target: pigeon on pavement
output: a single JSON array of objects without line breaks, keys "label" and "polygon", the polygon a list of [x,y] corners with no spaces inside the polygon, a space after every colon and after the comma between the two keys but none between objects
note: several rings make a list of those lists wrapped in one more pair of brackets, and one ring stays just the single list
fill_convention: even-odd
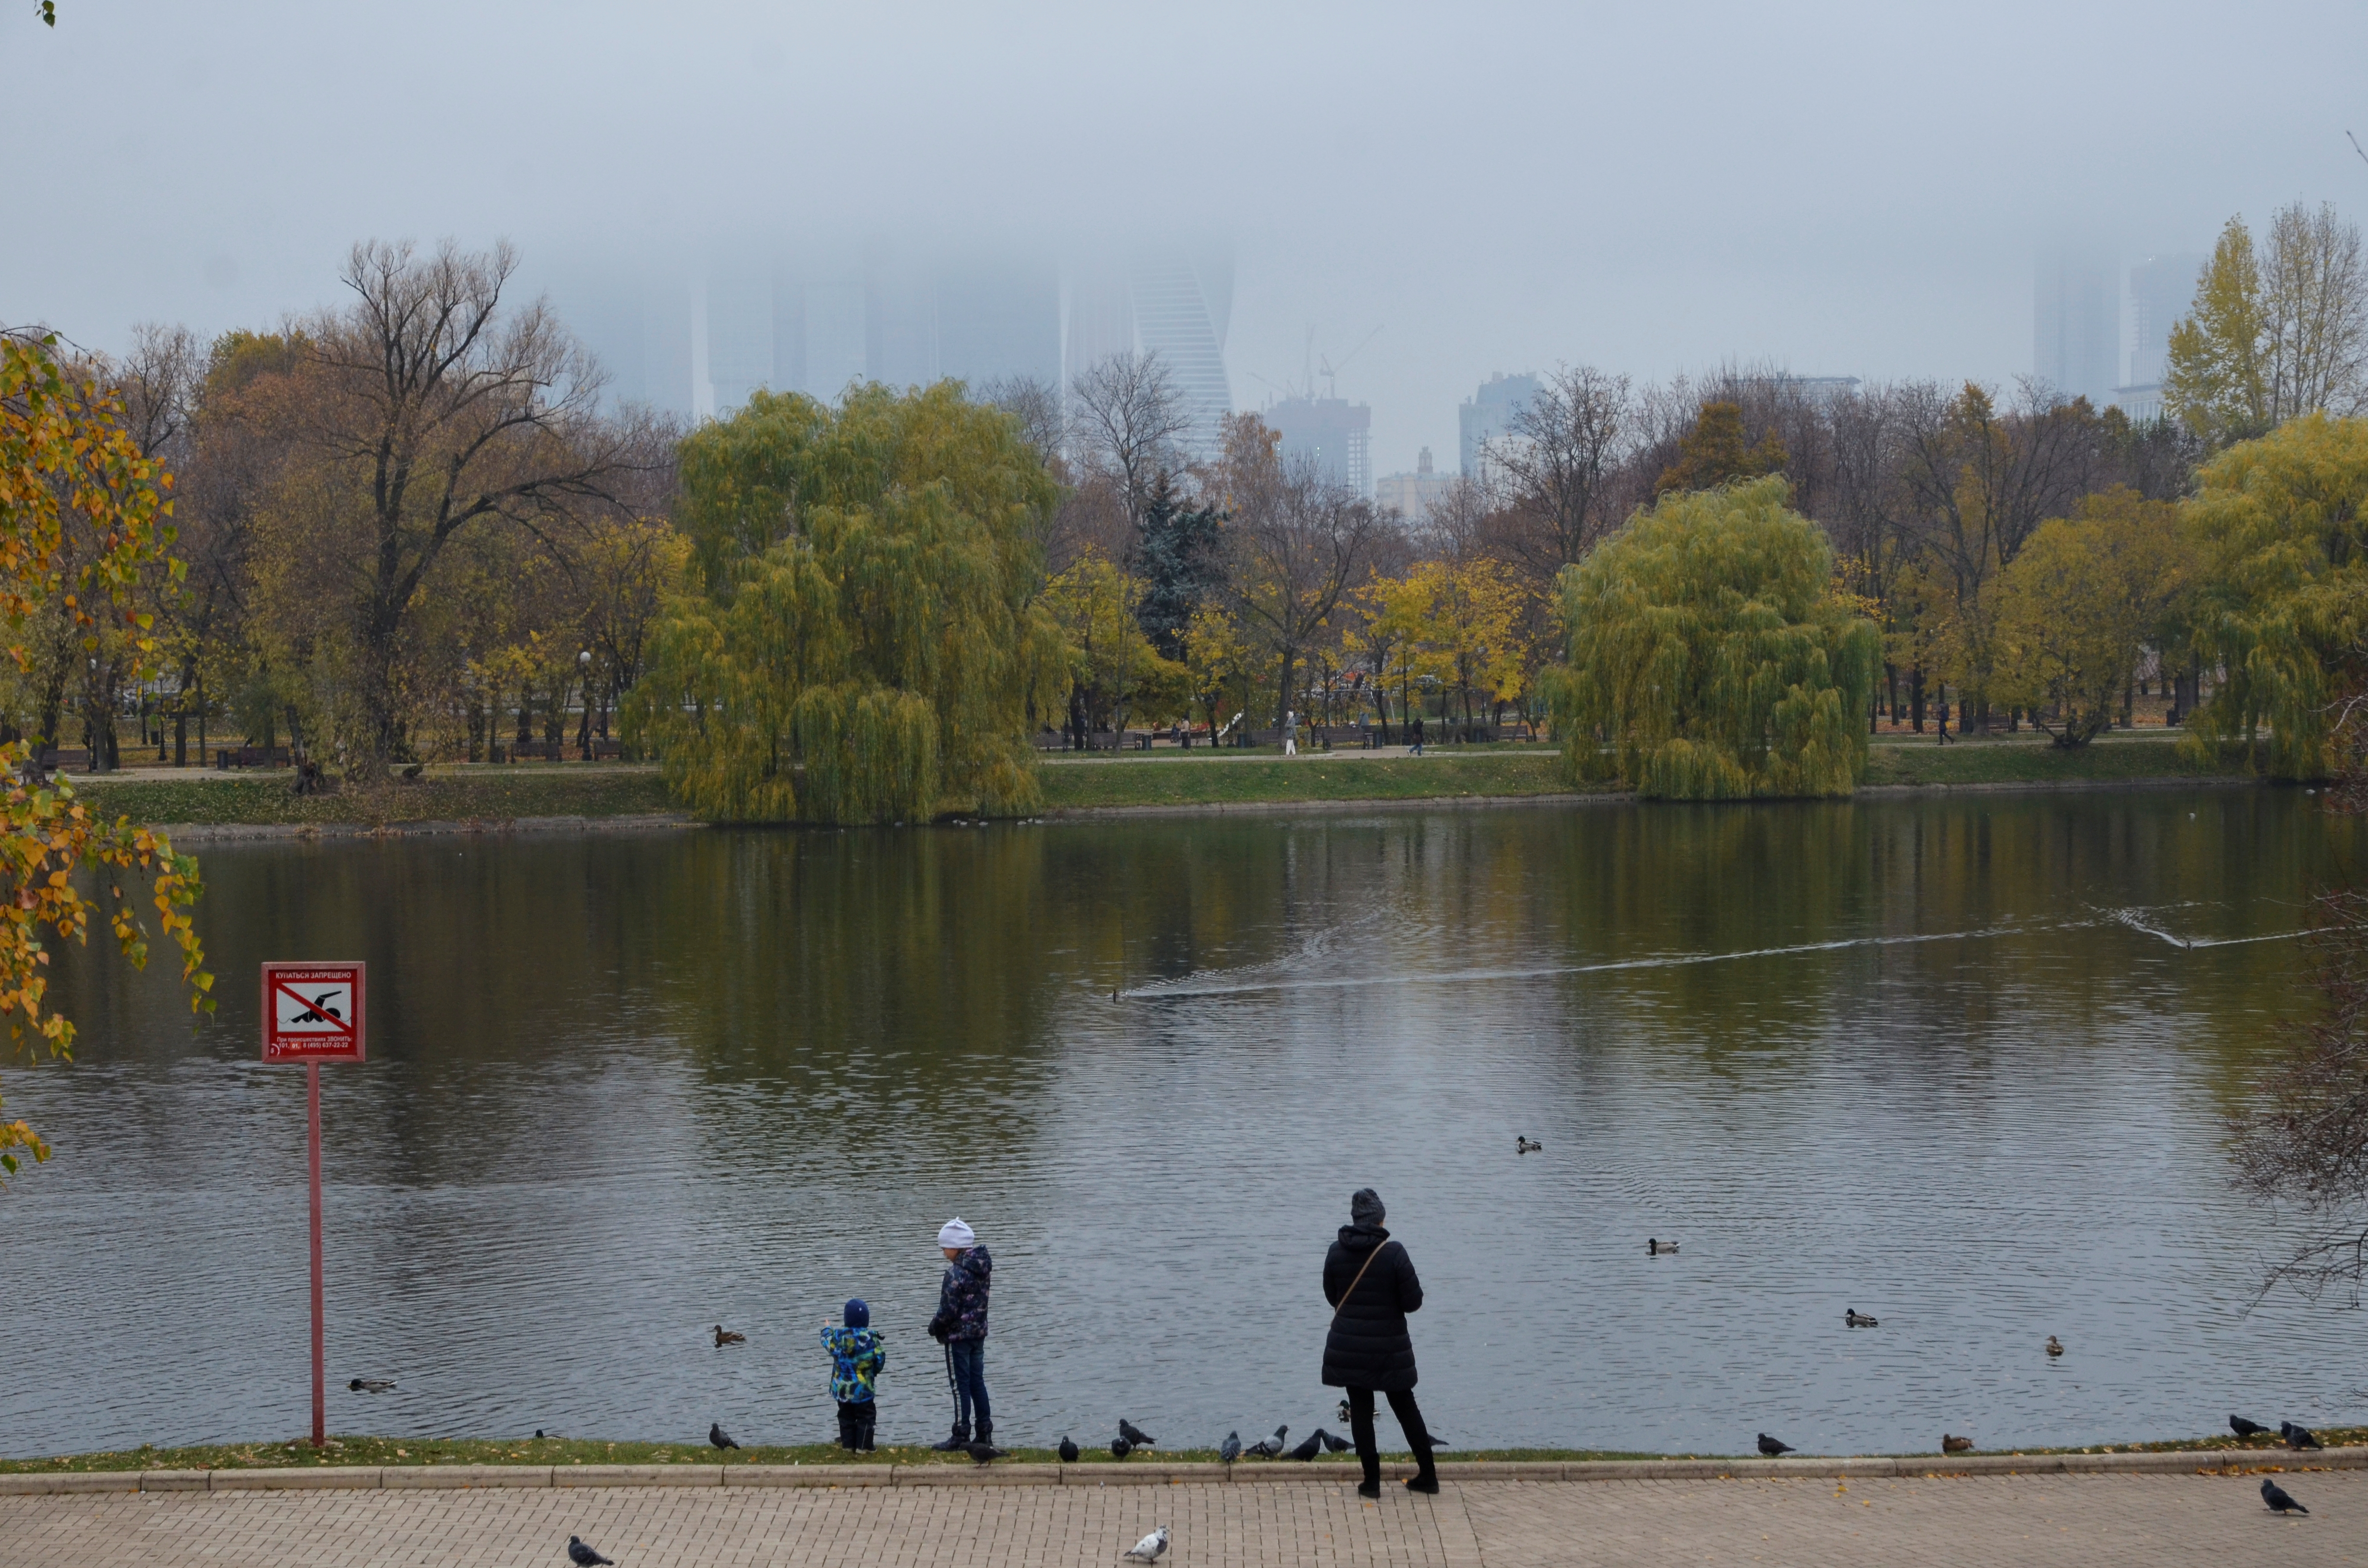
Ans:
[{"label": "pigeon on pavement", "polygon": [[2291,1511],[2307,1516],[2309,1510],[2299,1503],[2271,1480],[2264,1477],[2260,1490],[2267,1507],[2282,1515]]},{"label": "pigeon on pavement", "polygon": [[1156,1446],[1156,1439],[1135,1426],[1127,1419],[1121,1418],[1119,1424],[1119,1433],[1132,1445],[1138,1448]]},{"label": "pigeon on pavement", "polygon": [[712,1423],[709,1439],[712,1445],[720,1450],[736,1449],[741,1446],[721,1428],[720,1423]]},{"label": "pigeon on pavement", "polygon": [[567,1550],[570,1560],[580,1568],[593,1568],[605,1564],[613,1568],[614,1560],[606,1557],[571,1534]]},{"label": "pigeon on pavement", "polygon": [[1243,1448],[1237,1430],[1230,1431],[1218,1449],[1219,1461],[1230,1465],[1240,1458]]},{"label": "pigeon on pavement", "polygon": [[965,1450],[976,1464],[984,1465],[1005,1456],[1005,1452],[984,1441],[973,1441],[965,1445]]},{"label": "pigeon on pavement", "polygon": [[1320,1430],[1289,1450],[1285,1457],[1292,1460],[1303,1462],[1312,1461],[1323,1449],[1323,1435]]},{"label": "pigeon on pavement", "polygon": [[1167,1527],[1161,1525],[1143,1538],[1131,1549],[1123,1554],[1124,1558],[1146,1563],[1153,1562],[1167,1551],[1169,1543],[1169,1533]]},{"label": "pigeon on pavement", "polygon": [[2280,1435],[2290,1448],[2296,1449],[2314,1449],[2321,1448],[2322,1444],[2309,1429],[2289,1421],[2282,1421],[2279,1429]]},{"label": "pigeon on pavement", "polygon": [[1762,1432],[1758,1435],[1758,1448],[1760,1454],[1772,1458],[1793,1450],[1793,1447],[1776,1439]]},{"label": "pigeon on pavement", "polygon": [[2229,1418],[2230,1428],[2240,1439],[2268,1434],[2271,1429],[2258,1423],[2238,1415],[2232,1415]]},{"label": "pigeon on pavement", "polygon": [[392,1391],[397,1386],[393,1380],[369,1379],[357,1377],[348,1383],[349,1390],[359,1392],[377,1393]]},{"label": "pigeon on pavement", "polygon": [[1064,1435],[1060,1441],[1057,1451],[1062,1461],[1065,1463],[1077,1462],[1081,1451],[1070,1437]]},{"label": "pigeon on pavement", "polygon": [[1121,1437],[1111,1440],[1110,1451],[1115,1459],[1121,1460],[1125,1460],[1133,1450],[1133,1446],[1126,1438]]}]

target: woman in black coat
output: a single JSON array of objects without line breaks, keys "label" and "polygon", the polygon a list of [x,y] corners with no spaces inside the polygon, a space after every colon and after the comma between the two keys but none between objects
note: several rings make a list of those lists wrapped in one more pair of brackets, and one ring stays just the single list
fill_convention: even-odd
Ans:
[{"label": "woman in black coat", "polygon": [[1380,1465],[1374,1429],[1374,1392],[1384,1392],[1417,1460],[1419,1472],[1405,1483],[1411,1492],[1436,1493],[1439,1489],[1431,1442],[1412,1392],[1418,1379],[1406,1316],[1422,1306],[1422,1289],[1404,1244],[1392,1241],[1382,1224],[1386,1210],[1374,1190],[1366,1187],[1351,1196],[1351,1223],[1341,1228],[1325,1260],[1324,1294],[1335,1309],[1324,1354],[1323,1382],[1347,1391],[1352,1437],[1363,1468],[1360,1495],[1379,1496]]}]

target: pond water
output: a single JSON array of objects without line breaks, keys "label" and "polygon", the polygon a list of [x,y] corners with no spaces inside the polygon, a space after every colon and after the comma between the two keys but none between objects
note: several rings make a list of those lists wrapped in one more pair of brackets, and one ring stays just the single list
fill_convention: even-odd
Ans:
[{"label": "pond water", "polygon": [[[2299,790],[2203,790],[1713,808],[1629,805],[815,832],[212,846],[200,924],[222,990],[220,1015],[193,1027],[167,976],[77,953],[61,981],[85,1032],[75,1064],[6,1073],[8,1106],[49,1134],[58,1156],[0,1194],[0,1256],[17,1321],[0,1345],[0,1450],[10,1454],[292,1436],[307,1425],[303,1074],[256,1062],[256,964],[268,957],[369,960],[371,1061],[324,1070],[332,1430],[696,1439],[718,1417],[746,1442],[819,1441],[835,1434],[816,1325],[858,1293],[889,1337],[881,1440],[941,1437],[950,1397],[927,1323],[937,1293],[936,1226],[959,1211],[997,1259],[987,1372],[1003,1439],[1106,1441],[1122,1415],[1174,1444],[1328,1424],[1319,1261],[1355,1187],[1378,1187],[1429,1290],[1414,1326],[1425,1411],[1454,1444],[1737,1452],[1766,1429],[1809,1451],[1933,1449],[1943,1428],[1999,1447],[2203,1433],[2237,1408],[2264,1421],[2356,1416],[2368,1354],[2352,1311],[2253,1290],[2274,1233],[2229,1190],[2224,1122],[2264,1051],[2308,1007],[2305,897],[2361,841]],[[349,1376],[396,1378],[394,1393],[347,1394]],[[719,1320],[749,1343],[715,1351]]]}]

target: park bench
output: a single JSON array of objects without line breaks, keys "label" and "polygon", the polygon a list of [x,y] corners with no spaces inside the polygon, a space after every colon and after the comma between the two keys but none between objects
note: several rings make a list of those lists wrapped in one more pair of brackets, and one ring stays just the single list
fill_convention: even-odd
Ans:
[{"label": "park bench", "polygon": [[290,753],[284,747],[267,748],[243,744],[236,747],[217,748],[215,756],[215,770],[222,771],[235,768],[288,767],[290,762]]},{"label": "park bench", "polygon": [[585,754],[585,760],[590,761],[606,760],[619,760],[622,758],[624,750],[623,742],[619,739],[595,737],[590,741]]}]

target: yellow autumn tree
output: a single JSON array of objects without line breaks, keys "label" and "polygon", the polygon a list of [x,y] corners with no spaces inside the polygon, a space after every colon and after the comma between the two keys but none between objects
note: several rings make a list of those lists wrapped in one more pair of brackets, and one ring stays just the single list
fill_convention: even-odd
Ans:
[{"label": "yellow autumn tree", "polygon": [[1998,662],[1994,687],[2000,699],[2029,710],[2033,723],[2064,747],[2080,746],[2109,728],[2133,682],[2146,645],[2160,634],[2170,608],[2186,586],[2186,558],[2175,507],[2117,487],[2085,500],[2078,518],[2049,520],[2034,532],[2001,577],[1998,616]]},{"label": "yellow autumn tree", "polygon": [[[167,558],[170,477],[142,456],[127,428],[120,397],[65,371],[52,338],[0,334],[0,619],[8,627],[7,654],[19,671],[30,664],[24,631],[36,618],[63,614],[92,647],[104,637],[126,641],[143,662],[155,653],[150,617],[128,607],[143,573],[179,571]],[[165,835],[119,817],[110,823],[93,813],[66,784],[40,777],[28,742],[0,745],[0,765],[9,774],[0,810],[0,1005],[18,1052],[39,1040],[52,1056],[68,1057],[74,1036],[73,1022],[48,1004],[48,937],[84,942],[96,906],[123,955],[137,967],[148,959],[147,929],[126,882],[144,881],[165,937],[179,949],[194,1007],[211,1011],[211,982],[188,911],[199,893],[195,858],[174,852]],[[27,1123],[0,1123],[0,1173],[16,1174],[20,1152],[43,1161],[49,1147]],[[77,891],[78,874],[96,895]]]},{"label": "yellow autumn tree", "polygon": [[1616,777],[1643,795],[1678,799],[1849,795],[1864,768],[1866,717],[1879,666],[1878,634],[1833,598],[1832,551],[1816,526],[1790,509],[1785,481],[1775,476],[1709,492],[1670,492],[1561,576],[1569,663],[1548,673],[1548,702],[1574,779]]}]

